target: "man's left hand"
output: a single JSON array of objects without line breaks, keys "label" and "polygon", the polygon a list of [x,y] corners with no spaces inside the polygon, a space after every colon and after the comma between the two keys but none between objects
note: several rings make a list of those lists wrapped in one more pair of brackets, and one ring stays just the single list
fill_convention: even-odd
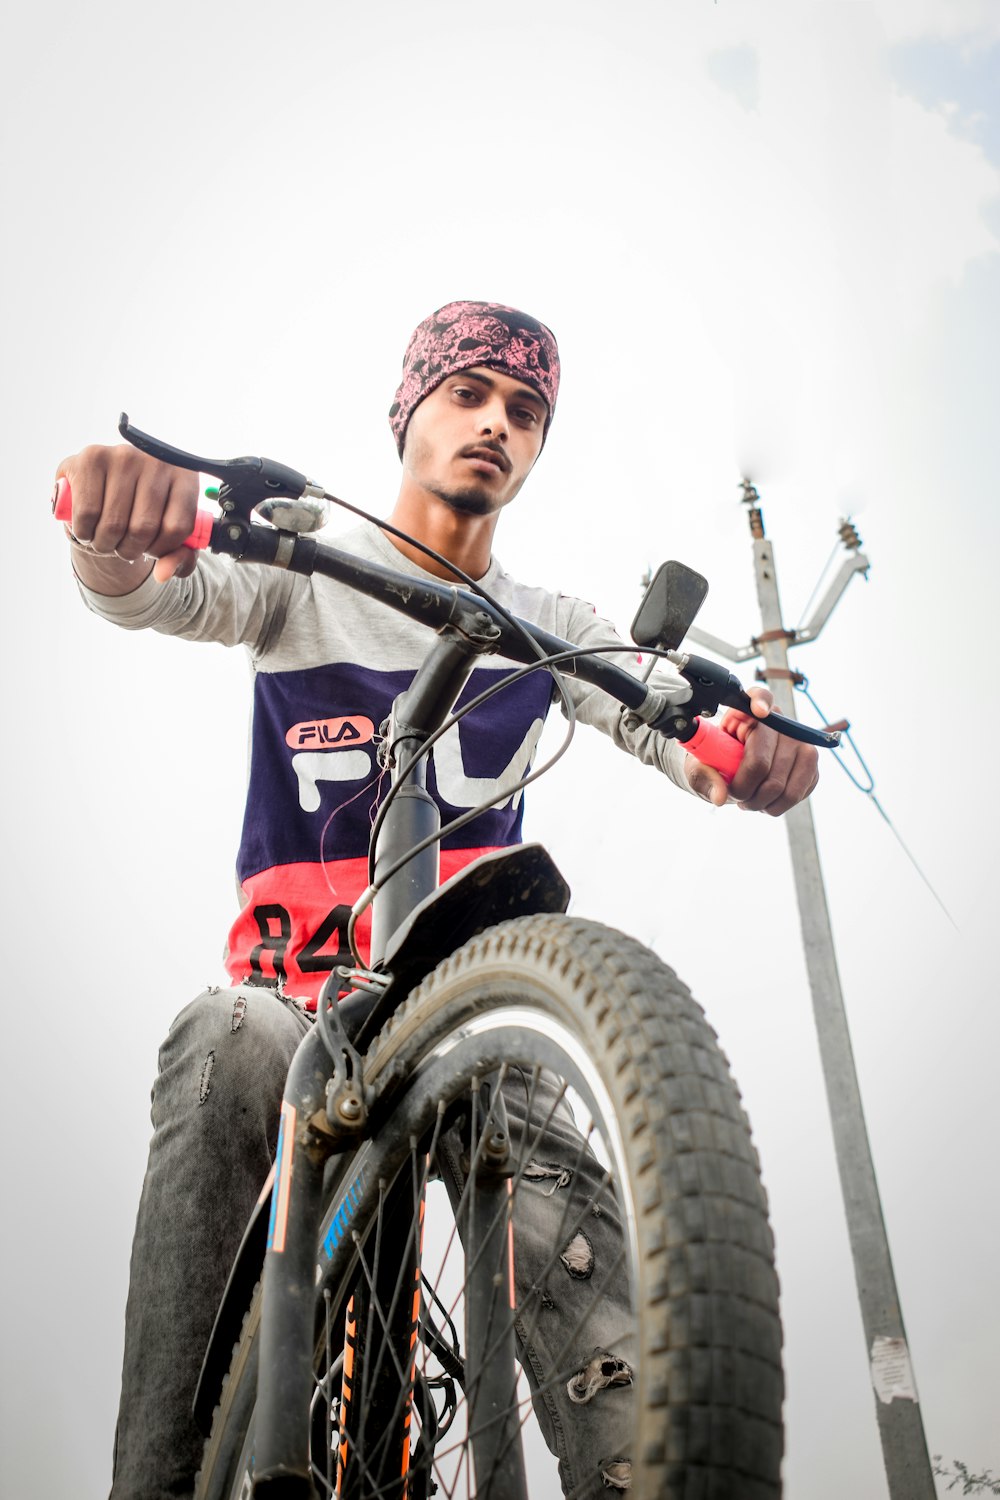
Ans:
[{"label": "man's left hand", "polygon": [[759,722],[773,708],[773,696],[767,688],[756,685],[748,689],[754,716],[729,709],[720,721],[720,728],[741,740],[745,747],[741,764],[729,787],[719,772],[687,756],[685,769],[689,784],[696,793],[719,807],[731,799],[744,810],[765,812],[771,816],[780,816],[810,795],[818,780],[818,753],[816,748],[779,734]]}]

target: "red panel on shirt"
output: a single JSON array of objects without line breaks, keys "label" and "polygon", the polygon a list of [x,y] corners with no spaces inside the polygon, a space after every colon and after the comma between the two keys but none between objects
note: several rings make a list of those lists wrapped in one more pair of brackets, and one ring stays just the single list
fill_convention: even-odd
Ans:
[{"label": "red panel on shirt", "polygon": [[[274,866],[247,878],[241,886],[245,903],[229,934],[226,967],[235,984],[249,980],[265,982],[281,977],[286,994],[315,1001],[331,969],[339,963],[352,963],[347,943],[347,924],[353,904],[368,885],[367,859],[358,858],[317,863],[305,862]],[[491,848],[441,851],[440,876],[442,883]],[[360,953],[368,960],[372,915],[370,906],[359,919],[356,932]]]}]

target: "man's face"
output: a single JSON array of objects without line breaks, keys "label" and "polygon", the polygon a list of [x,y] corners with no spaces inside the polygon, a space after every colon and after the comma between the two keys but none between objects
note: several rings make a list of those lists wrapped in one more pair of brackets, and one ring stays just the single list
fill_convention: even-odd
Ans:
[{"label": "man's face", "polygon": [[498,511],[517,495],[542,446],[547,409],[544,401],[531,387],[487,367],[477,367],[448,377],[415,407],[407,429],[402,461],[407,475],[454,510],[469,515],[489,515]]}]

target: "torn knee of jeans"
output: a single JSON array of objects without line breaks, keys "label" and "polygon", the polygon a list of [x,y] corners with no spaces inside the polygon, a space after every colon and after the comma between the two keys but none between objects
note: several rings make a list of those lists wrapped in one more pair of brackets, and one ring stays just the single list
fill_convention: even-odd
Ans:
[{"label": "torn knee of jeans", "polygon": [[247,1008],[247,1000],[245,996],[241,994],[236,997],[233,1008],[231,1027],[232,1034],[235,1034],[240,1028],[244,1020]]},{"label": "torn knee of jeans", "polygon": [[208,1099],[211,1087],[211,1080],[215,1062],[215,1053],[214,1049],[208,1053],[202,1068],[199,1091],[199,1104],[204,1105]]},{"label": "torn knee of jeans", "polygon": [[[588,1364],[574,1375],[567,1385],[567,1391],[572,1401],[577,1404],[586,1404],[600,1391],[610,1386],[628,1386],[632,1384],[633,1371],[628,1363],[606,1350],[597,1350]],[[615,1463],[627,1461],[615,1459]]]},{"label": "torn knee of jeans", "polygon": [[547,1181],[551,1183],[546,1195],[551,1196],[559,1189],[565,1188],[571,1180],[573,1175],[572,1170],[557,1163],[543,1162],[533,1160],[528,1162],[524,1169],[523,1176],[525,1181]]},{"label": "torn knee of jeans", "polygon": [[601,1465],[601,1476],[605,1488],[620,1490],[631,1489],[632,1473],[631,1461],[627,1459],[612,1459]]},{"label": "torn knee of jeans", "polygon": [[594,1253],[592,1243],[588,1237],[582,1230],[578,1230],[562,1252],[559,1257],[569,1274],[576,1279],[587,1279],[592,1275],[594,1267]]}]

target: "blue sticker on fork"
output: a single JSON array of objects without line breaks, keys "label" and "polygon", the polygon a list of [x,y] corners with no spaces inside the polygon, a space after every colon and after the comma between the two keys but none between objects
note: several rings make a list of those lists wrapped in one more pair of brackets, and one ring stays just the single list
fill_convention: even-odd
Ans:
[{"label": "blue sticker on fork", "polygon": [[361,1202],[366,1183],[366,1174],[363,1167],[348,1188],[333,1215],[323,1242],[323,1248],[328,1258],[332,1258],[333,1254],[348,1231],[349,1226]]}]

